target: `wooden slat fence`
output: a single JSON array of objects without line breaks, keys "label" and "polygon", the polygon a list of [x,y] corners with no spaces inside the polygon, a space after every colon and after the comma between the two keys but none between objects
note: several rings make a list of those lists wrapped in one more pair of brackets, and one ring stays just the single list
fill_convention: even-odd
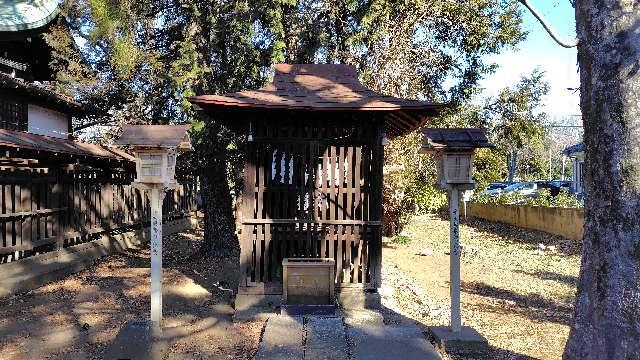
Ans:
[{"label": "wooden slat fence", "polygon": [[[18,169],[6,168],[0,170],[0,264],[15,261],[41,253],[53,251],[91,241],[110,231],[119,231],[142,226],[148,222],[148,197],[132,186],[133,173],[117,172],[110,173],[98,170],[66,171],[59,169]],[[187,216],[195,209],[195,182],[183,182],[178,189],[167,194],[164,204],[164,219],[169,220]]]}]

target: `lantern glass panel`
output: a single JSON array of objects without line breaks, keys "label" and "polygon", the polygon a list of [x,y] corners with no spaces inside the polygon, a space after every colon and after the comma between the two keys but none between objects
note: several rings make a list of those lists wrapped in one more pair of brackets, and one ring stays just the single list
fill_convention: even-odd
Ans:
[{"label": "lantern glass panel", "polygon": [[176,154],[172,152],[169,152],[167,156],[167,181],[171,183],[175,183],[175,172],[176,158]]},{"label": "lantern glass panel", "polygon": [[445,165],[446,181],[449,183],[466,183],[471,182],[471,154],[447,154],[445,158]]},{"label": "lantern glass panel", "polygon": [[142,177],[160,177],[162,174],[162,154],[141,154],[140,159],[141,163],[140,168],[142,175]]}]

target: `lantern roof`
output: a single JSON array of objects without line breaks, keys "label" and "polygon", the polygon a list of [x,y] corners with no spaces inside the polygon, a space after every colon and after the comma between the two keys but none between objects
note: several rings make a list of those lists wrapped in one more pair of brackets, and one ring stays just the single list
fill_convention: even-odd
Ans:
[{"label": "lantern roof", "polygon": [[276,64],[273,82],[259,89],[247,90],[221,95],[202,95],[189,98],[191,103],[205,109],[225,108],[230,109],[283,109],[309,111],[359,111],[382,112],[387,130],[391,136],[406,134],[424,124],[428,118],[437,115],[444,105],[438,103],[400,98],[386,95],[367,88],[357,78],[357,72],[354,66],[342,64]]},{"label": "lantern roof", "polygon": [[115,144],[120,145],[130,145],[134,147],[159,148],[175,148],[179,151],[186,151],[191,150],[190,138],[188,132],[190,125],[124,125],[122,129],[122,134]]},{"label": "lantern roof", "polygon": [[452,150],[456,151],[472,150],[478,148],[487,148],[494,147],[489,141],[486,135],[486,130],[479,128],[422,128],[423,136],[423,144],[420,150],[422,152],[431,152],[441,150]]}]

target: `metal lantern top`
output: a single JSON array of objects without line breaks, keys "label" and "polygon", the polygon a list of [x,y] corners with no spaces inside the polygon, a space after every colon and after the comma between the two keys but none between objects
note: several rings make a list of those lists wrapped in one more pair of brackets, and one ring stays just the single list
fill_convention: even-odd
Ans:
[{"label": "metal lantern top", "polygon": [[125,125],[121,136],[115,144],[132,146],[135,155],[137,175],[135,182],[145,184],[156,184],[171,185],[176,183],[175,176],[175,165],[177,154],[183,152],[192,150],[188,132],[190,125],[180,125],[176,126],[168,125]]},{"label": "metal lantern top", "polygon": [[446,152],[472,152],[478,148],[490,148],[495,147],[489,141],[486,135],[486,130],[478,128],[422,128],[423,138],[423,143],[420,152],[423,153]]},{"label": "metal lantern top", "polygon": [[140,148],[172,148],[180,152],[190,151],[192,149],[188,132],[190,125],[124,125],[122,133],[120,137],[115,143],[118,145],[126,145],[133,146],[134,150]]},{"label": "metal lantern top", "polygon": [[489,142],[484,129],[472,128],[445,128],[441,129],[431,128],[423,128],[422,131],[424,135],[423,142],[420,153],[434,153],[436,157],[437,175],[438,173],[437,184],[439,188],[446,189],[452,186],[456,186],[461,189],[472,189],[475,185],[472,177],[473,163],[473,154],[476,148],[481,148],[494,147]]}]

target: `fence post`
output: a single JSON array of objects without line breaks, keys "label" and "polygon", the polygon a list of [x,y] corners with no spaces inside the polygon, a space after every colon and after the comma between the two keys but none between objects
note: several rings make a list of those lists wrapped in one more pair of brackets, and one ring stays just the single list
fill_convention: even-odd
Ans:
[{"label": "fence post", "polygon": [[[58,251],[63,249],[64,245],[64,236],[61,224],[61,220],[66,210],[57,210],[53,215],[54,222],[53,225],[53,231],[56,237],[55,250]],[[56,177],[57,180],[52,189],[52,208],[57,209],[62,208],[61,204],[62,184],[62,180],[58,173]]]}]

